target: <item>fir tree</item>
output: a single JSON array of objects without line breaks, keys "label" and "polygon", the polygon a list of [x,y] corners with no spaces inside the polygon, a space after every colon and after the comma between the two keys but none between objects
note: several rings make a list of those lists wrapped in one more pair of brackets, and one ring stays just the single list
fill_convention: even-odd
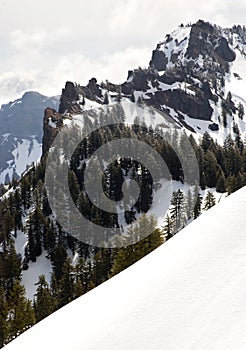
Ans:
[{"label": "fir tree", "polygon": [[184,196],[183,192],[179,189],[178,190],[173,192],[171,202],[172,207],[170,211],[171,217],[173,224],[174,233],[176,233],[182,228],[185,226],[184,204]]},{"label": "fir tree", "polygon": [[239,101],[238,110],[238,115],[240,119],[243,119],[245,113],[243,104],[240,102]]},{"label": "fir tree", "polygon": [[1,348],[5,345],[5,341],[7,337],[7,319],[8,311],[6,298],[3,286],[0,285],[0,348]]},{"label": "fir tree", "polygon": [[104,99],[103,103],[107,105],[109,104],[109,101],[108,94],[106,91],[104,95]]},{"label": "fir tree", "polygon": [[130,101],[134,103],[135,103],[135,98],[134,91],[132,91],[131,94]]},{"label": "fir tree", "polygon": [[214,196],[212,192],[208,191],[206,196],[205,199],[204,205],[203,209],[206,210],[210,209],[212,207],[216,204],[216,201]]},{"label": "fir tree", "polygon": [[165,221],[165,225],[163,229],[165,240],[166,240],[170,239],[173,235],[174,234],[173,227],[173,221],[172,221],[170,216],[168,215],[167,214]]},{"label": "fir tree", "polygon": [[39,281],[34,285],[37,285],[37,288],[34,300],[34,307],[36,322],[40,321],[55,311],[57,307],[57,303],[53,295],[52,294],[44,275],[39,275]]},{"label": "fir tree", "polygon": [[194,204],[193,215],[195,220],[198,216],[200,216],[201,212],[202,199],[202,195],[201,197],[200,192],[198,187],[197,185],[194,189],[194,194],[193,196]]},{"label": "fir tree", "polygon": [[35,318],[34,311],[29,300],[26,299],[25,294],[25,288],[21,285],[19,281],[16,281],[10,293],[8,300],[8,312],[7,331],[8,335],[7,338],[7,342],[12,340],[29,328],[35,323]]},{"label": "fir tree", "polygon": [[72,301],[74,298],[74,290],[75,284],[74,273],[74,269],[72,265],[71,264],[71,259],[67,258],[63,264],[62,269],[62,274],[59,283],[59,292],[58,307],[61,307]]}]

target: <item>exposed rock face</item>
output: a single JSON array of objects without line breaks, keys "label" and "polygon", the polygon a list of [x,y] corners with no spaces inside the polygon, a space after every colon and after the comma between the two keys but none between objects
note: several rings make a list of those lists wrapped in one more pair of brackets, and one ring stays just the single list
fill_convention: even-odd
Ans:
[{"label": "exposed rock face", "polygon": [[152,57],[150,63],[150,67],[152,67],[158,70],[158,71],[162,71],[166,70],[166,65],[167,67],[168,60],[164,52],[159,50],[157,45],[157,49],[152,51]]},{"label": "exposed rock face", "polygon": [[65,88],[63,90],[62,88],[62,93],[60,101],[59,112],[60,113],[70,112],[69,113],[73,112],[75,113],[80,111],[79,107],[76,103],[79,99],[78,90],[77,86],[73,85],[75,84],[71,82],[66,82]]},{"label": "exposed rock face", "polygon": [[121,85],[121,89],[124,94],[128,95],[130,94],[132,90],[141,91],[145,92],[150,88],[148,82],[152,82],[154,85],[154,83],[158,77],[158,75],[150,69],[149,70],[137,69],[131,72],[131,80],[130,82],[126,82]]},{"label": "exposed rock face", "polygon": [[54,140],[63,124],[63,118],[61,114],[56,112],[56,110],[49,107],[45,109],[43,123],[43,134],[42,153],[42,157],[44,158],[48,152]]},{"label": "exposed rock face", "polygon": [[[97,82],[96,78],[91,78],[88,83],[85,87],[79,86],[78,85],[78,90],[80,94],[86,98],[97,102],[102,104],[103,103],[103,99],[102,88]],[[111,85],[113,85],[112,83]]]},{"label": "exposed rock face", "polygon": [[226,38],[222,37],[219,41],[219,45],[217,46],[215,50],[218,55],[223,59],[228,62],[232,62],[236,59],[236,55],[235,52],[230,49],[228,42]]},{"label": "exposed rock face", "polygon": [[196,24],[192,25],[189,42],[188,48],[186,54],[187,58],[198,59],[199,55],[203,55],[211,58],[226,70],[228,69],[228,62],[231,62],[235,60],[236,56],[235,52],[229,47],[229,43],[225,37],[221,36],[222,35],[217,29],[213,27],[210,23],[199,20]]},{"label": "exposed rock face", "polygon": [[210,105],[206,99],[199,98],[195,96],[186,93],[182,90],[177,89],[175,90],[158,91],[153,95],[149,95],[150,99],[146,100],[146,103],[155,106],[159,109],[161,105],[165,105],[188,115],[192,118],[206,120],[210,120],[212,115],[213,110]]},{"label": "exposed rock face", "polygon": [[203,51],[209,48],[211,45],[208,40],[213,34],[214,33],[214,29],[212,25],[210,23],[199,20],[197,23],[193,24],[191,30],[190,34],[189,43],[186,54],[187,58],[190,58],[197,59],[202,52]]}]

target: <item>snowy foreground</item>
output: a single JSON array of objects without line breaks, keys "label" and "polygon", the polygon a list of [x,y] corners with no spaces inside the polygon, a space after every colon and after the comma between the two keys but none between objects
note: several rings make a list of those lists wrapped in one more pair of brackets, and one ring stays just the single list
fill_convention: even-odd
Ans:
[{"label": "snowy foreground", "polygon": [[74,350],[163,350],[192,350],[246,350],[246,237],[246,186],[198,218],[165,244],[131,267],[95,289],[56,312],[6,346],[6,350],[41,350],[45,349]]}]

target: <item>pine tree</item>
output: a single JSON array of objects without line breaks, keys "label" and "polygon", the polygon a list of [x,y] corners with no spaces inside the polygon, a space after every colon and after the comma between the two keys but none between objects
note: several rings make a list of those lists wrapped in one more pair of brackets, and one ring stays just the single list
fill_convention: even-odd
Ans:
[{"label": "pine tree", "polygon": [[186,196],[185,205],[187,220],[190,220],[192,218],[193,214],[193,201],[192,194],[190,188],[189,188]]},{"label": "pine tree", "polygon": [[245,113],[243,104],[240,102],[239,101],[238,110],[238,115],[240,119],[243,119]]},{"label": "pine tree", "polygon": [[184,196],[183,192],[179,189],[178,190],[173,192],[171,202],[172,207],[170,211],[171,217],[173,224],[173,226],[174,234],[178,232],[179,230],[185,226],[184,204]]},{"label": "pine tree", "polygon": [[170,239],[173,235],[174,234],[173,227],[173,221],[172,221],[170,216],[168,215],[167,214],[165,221],[165,225],[163,230],[164,232],[165,241],[166,240]]},{"label": "pine tree", "polygon": [[220,168],[217,174],[217,178],[216,189],[217,192],[222,193],[226,192],[226,183],[224,174]]},{"label": "pine tree", "polygon": [[34,311],[29,300],[26,299],[25,294],[25,288],[21,285],[19,281],[16,281],[10,293],[8,300],[8,307],[9,313],[8,311],[7,332],[8,333],[7,342],[8,342],[15,338],[29,328],[35,323],[35,318]]},{"label": "pine tree", "polygon": [[109,104],[109,101],[108,94],[106,91],[104,95],[104,99],[103,103],[107,105]]},{"label": "pine tree", "polygon": [[204,205],[203,209],[206,210],[210,209],[212,207],[216,204],[216,201],[214,196],[212,192],[208,191],[206,196],[205,199]]},{"label": "pine tree", "polygon": [[131,94],[130,101],[134,103],[135,103],[135,98],[134,91],[132,91]]},{"label": "pine tree", "polygon": [[198,186],[197,185],[194,189],[194,196],[193,194],[194,205],[193,214],[195,220],[199,215],[200,217],[201,211],[202,199],[202,195],[201,197]]},{"label": "pine tree", "polygon": [[60,280],[63,274],[63,265],[67,258],[67,253],[64,247],[60,244],[54,249],[54,251],[51,257],[52,265],[54,274],[57,281],[61,281]]},{"label": "pine tree", "polygon": [[120,103],[122,99],[121,87],[119,84],[117,91],[116,101],[119,103]]},{"label": "pine tree", "polygon": [[21,279],[21,256],[18,254],[16,252],[13,239],[11,240],[5,251],[4,256],[3,262],[4,274],[4,278],[5,290],[8,296],[11,290],[12,290],[14,285],[16,281],[20,281]]},{"label": "pine tree", "polygon": [[217,177],[216,179],[217,171],[217,161],[215,156],[213,152],[209,150],[208,150],[205,155],[204,160],[205,177],[206,185],[211,188],[215,187],[216,185]]},{"label": "pine tree", "polygon": [[75,277],[74,269],[72,265],[71,264],[71,259],[67,258],[64,263],[62,267],[62,275],[59,282],[59,293],[58,306],[59,308],[64,306],[68,303],[72,301],[74,298]]},{"label": "pine tree", "polygon": [[44,275],[39,275],[39,281],[34,285],[37,285],[37,288],[34,300],[34,306],[36,322],[40,321],[55,311],[57,306],[57,302],[52,294]]},{"label": "pine tree", "polygon": [[7,337],[7,319],[8,311],[6,298],[4,290],[4,289],[0,284],[0,348],[1,348],[5,345],[5,341]]}]

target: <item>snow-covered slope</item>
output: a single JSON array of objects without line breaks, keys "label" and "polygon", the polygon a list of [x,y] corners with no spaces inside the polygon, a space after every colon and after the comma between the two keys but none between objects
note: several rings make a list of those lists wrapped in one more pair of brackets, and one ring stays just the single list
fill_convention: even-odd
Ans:
[{"label": "snow-covered slope", "polygon": [[245,290],[246,270],[246,219],[245,215],[246,197],[246,186],[201,216],[166,243],[134,265],[90,292],[71,303],[47,318],[6,346],[6,350],[27,350],[40,349],[107,350],[111,349],[124,350],[134,349],[139,350],[147,349],[156,350],[165,349],[174,350],[244,350],[246,346],[245,322],[246,316],[246,294]]}]

